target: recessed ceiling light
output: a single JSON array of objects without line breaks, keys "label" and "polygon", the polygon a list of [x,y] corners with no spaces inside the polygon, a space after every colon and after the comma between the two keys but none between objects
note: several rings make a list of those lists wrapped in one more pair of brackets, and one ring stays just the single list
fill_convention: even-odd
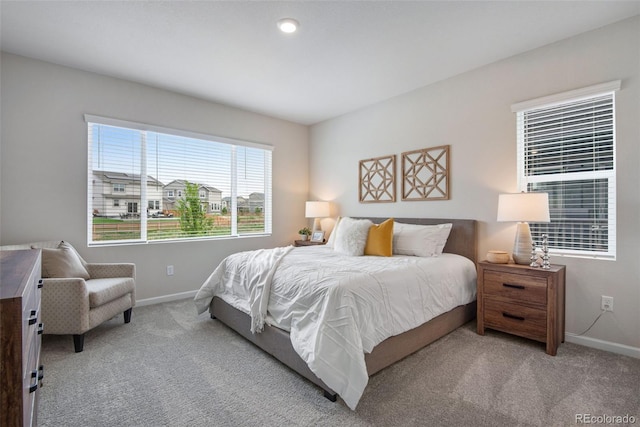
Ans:
[{"label": "recessed ceiling light", "polygon": [[299,25],[299,24],[295,19],[289,18],[285,18],[278,21],[277,25],[280,30],[285,33],[292,33],[296,31]]}]

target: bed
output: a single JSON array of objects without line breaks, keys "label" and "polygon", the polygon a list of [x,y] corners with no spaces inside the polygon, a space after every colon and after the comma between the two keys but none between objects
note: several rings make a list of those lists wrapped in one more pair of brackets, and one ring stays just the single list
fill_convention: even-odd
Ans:
[{"label": "bed", "polygon": [[[421,225],[452,224],[442,255],[431,258],[396,256],[390,257],[339,257],[332,248],[319,246],[251,251],[230,256],[217,267],[195,297],[198,312],[209,311],[212,319],[217,319],[321,388],[328,399],[335,401],[338,394],[354,410],[370,376],[454,330],[475,317],[476,220],[396,218],[396,222]],[[387,265],[409,270],[413,274],[430,274],[435,263],[446,263],[442,278],[461,281],[462,286],[446,284],[444,294],[455,293],[451,289],[461,288],[460,296],[447,295],[448,302],[440,307],[425,314],[408,306],[397,315],[388,315],[385,306],[399,294],[409,293],[414,291],[397,291],[401,278],[399,270],[387,270]],[[234,290],[232,295],[220,285],[222,277],[245,275],[253,282],[242,291]],[[337,297],[322,297],[335,302],[317,306],[315,299],[316,287],[334,295],[333,289],[347,288]],[[345,320],[372,326],[365,334]],[[453,272],[464,268],[462,279],[449,279]],[[421,298],[410,297],[400,304],[413,304]],[[262,263],[270,267],[254,271],[252,265]],[[376,224],[384,223],[385,218],[365,218]],[[368,300],[374,307],[365,306],[364,312],[359,311],[365,304],[360,300]],[[318,327],[314,322],[327,322],[331,327]],[[297,309],[288,311],[288,305],[296,305]],[[263,292],[254,295],[254,290],[263,288]],[[273,302],[281,299],[283,308]],[[335,266],[325,271],[325,264]],[[403,262],[407,267],[396,267]],[[351,307],[358,305],[358,312]],[[323,287],[324,282],[332,285]],[[306,272],[296,273],[307,268]]]}]

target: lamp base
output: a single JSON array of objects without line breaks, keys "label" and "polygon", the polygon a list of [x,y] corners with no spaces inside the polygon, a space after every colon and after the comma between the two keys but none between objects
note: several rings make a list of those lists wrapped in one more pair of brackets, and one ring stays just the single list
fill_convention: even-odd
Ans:
[{"label": "lamp base", "polygon": [[532,238],[528,222],[518,222],[513,251],[513,259],[516,264],[529,265],[531,262],[531,256]]},{"label": "lamp base", "polygon": [[315,218],[314,221],[313,227],[313,231],[321,231],[321,222],[320,218]]}]

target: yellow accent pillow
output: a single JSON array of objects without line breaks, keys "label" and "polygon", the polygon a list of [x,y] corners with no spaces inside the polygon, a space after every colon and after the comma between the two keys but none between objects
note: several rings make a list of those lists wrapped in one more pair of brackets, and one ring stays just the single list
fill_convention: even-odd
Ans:
[{"label": "yellow accent pillow", "polygon": [[394,219],[390,218],[376,226],[375,224],[370,227],[364,253],[364,255],[384,256],[388,257],[392,256],[393,250],[393,241]]}]

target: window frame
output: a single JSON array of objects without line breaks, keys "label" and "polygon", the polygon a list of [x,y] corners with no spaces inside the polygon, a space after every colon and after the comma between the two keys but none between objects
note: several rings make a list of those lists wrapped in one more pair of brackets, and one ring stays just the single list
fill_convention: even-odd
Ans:
[{"label": "window frame", "polygon": [[[273,159],[274,147],[269,144],[223,137],[196,132],[175,129],[159,126],[93,115],[85,114],[84,118],[87,125],[88,139],[87,143],[88,151],[87,156],[88,162],[87,173],[88,177],[87,194],[87,243],[89,247],[115,245],[152,244],[181,241],[220,240],[243,238],[262,237],[272,235]],[[151,132],[173,136],[196,139],[229,145],[233,154],[230,161],[231,173],[231,205],[235,206],[233,198],[237,196],[237,175],[236,149],[241,148],[251,148],[265,151],[264,177],[264,231],[240,233],[238,229],[238,209],[229,209],[231,220],[231,233],[220,236],[209,235],[205,236],[177,237],[164,239],[150,240],[147,236],[147,215],[140,215],[140,238],[121,240],[93,240],[93,208],[92,204],[93,194],[92,176],[93,172],[91,124],[117,127],[142,132],[142,140],[146,140],[146,132]],[[147,176],[147,166],[144,160],[146,155],[146,147],[142,142],[141,169],[141,176]],[[148,205],[149,201],[146,194],[146,185],[141,185],[141,192],[138,207]],[[176,192],[180,198],[183,191],[178,190],[166,190],[172,193],[174,199]],[[200,206],[206,212],[206,206]]]},{"label": "window frame", "polygon": [[[612,260],[616,259],[616,135],[615,104],[615,93],[620,89],[621,81],[617,80],[601,84],[518,103],[512,105],[511,109],[516,115],[518,191],[528,192],[528,184],[544,183],[575,182],[590,180],[606,179],[608,192],[607,207],[607,219],[608,223],[607,238],[607,251],[601,251],[586,249],[563,249],[550,247],[550,253],[557,256],[582,257],[597,259]],[[609,95],[611,95],[612,117],[612,168],[604,170],[564,172],[526,176],[526,164],[523,114],[530,112],[574,103]]]}]

